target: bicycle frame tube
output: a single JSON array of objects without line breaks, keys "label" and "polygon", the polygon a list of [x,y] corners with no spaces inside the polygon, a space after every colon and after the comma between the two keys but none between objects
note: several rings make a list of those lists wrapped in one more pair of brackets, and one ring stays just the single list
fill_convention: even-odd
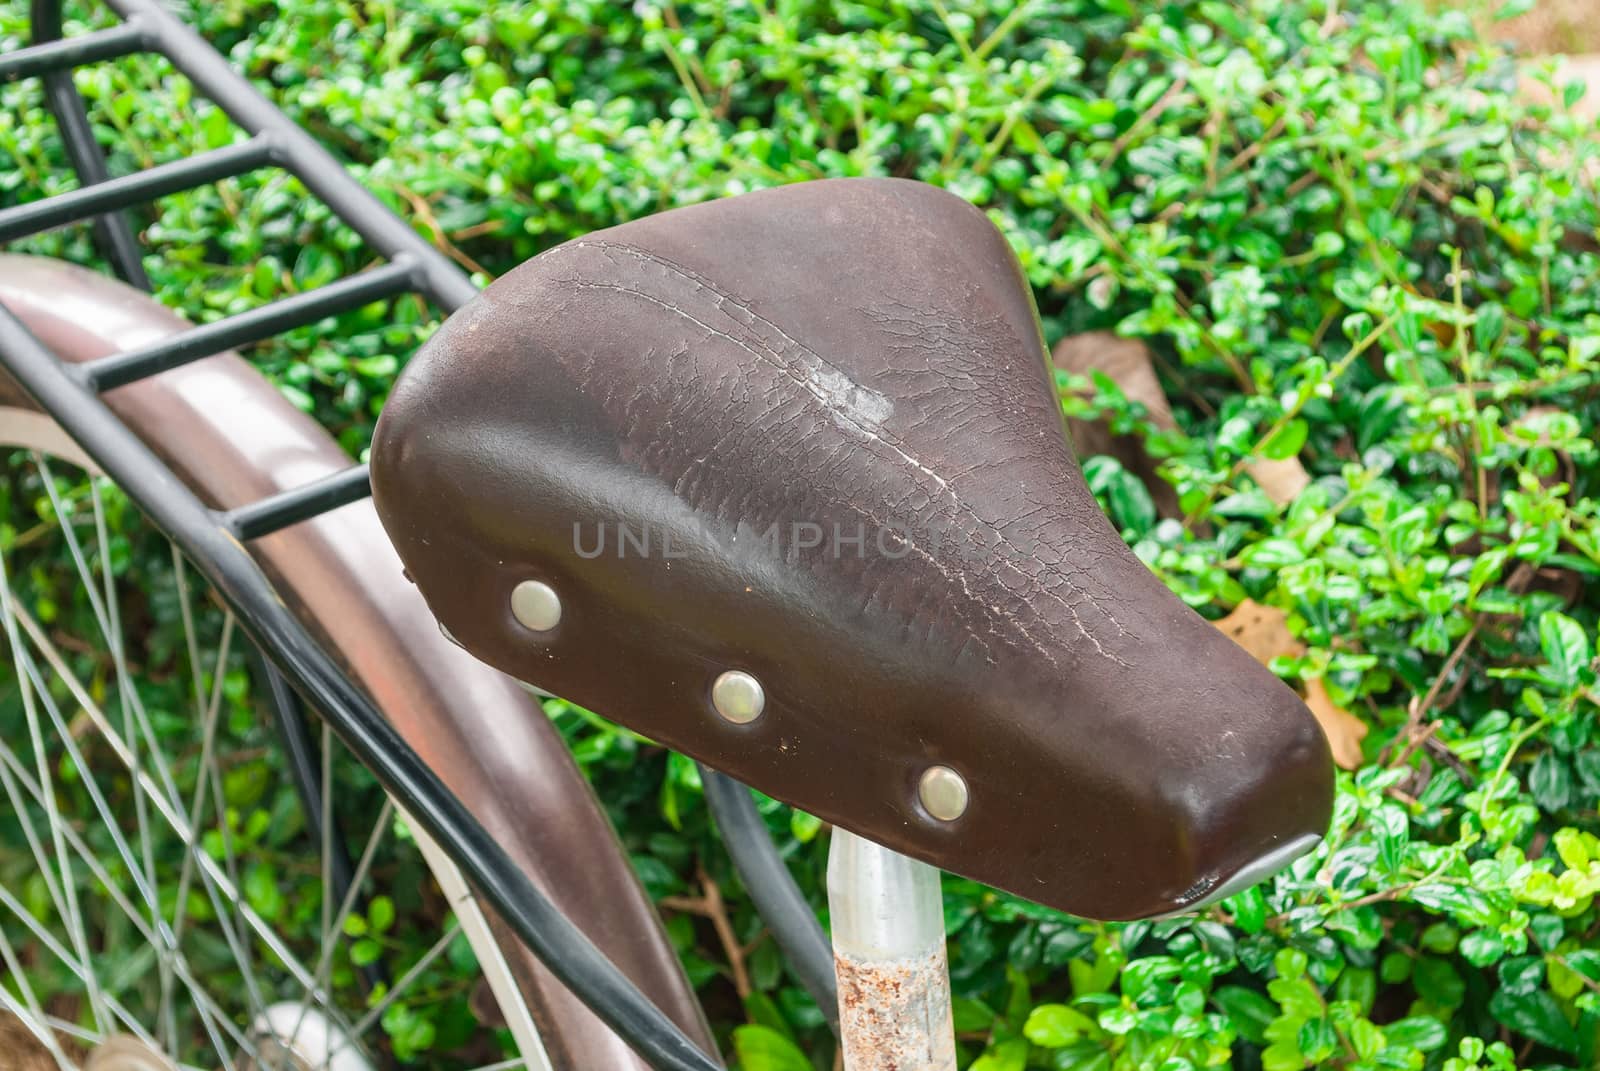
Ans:
[{"label": "bicycle frame tube", "polygon": [[761,917],[797,979],[811,995],[837,1035],[838,1031],[838,996],[834,964],[829,952],[829,941],[811,907],[788,872],[765,827],[747,785],[703,765],[699,766],[705,798],[733,862]]}]

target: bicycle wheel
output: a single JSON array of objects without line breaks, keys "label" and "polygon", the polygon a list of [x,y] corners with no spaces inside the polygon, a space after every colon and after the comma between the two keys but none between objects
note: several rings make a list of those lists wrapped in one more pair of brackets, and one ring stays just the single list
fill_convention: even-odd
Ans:
[{"label": "bicycle wheel", "polygon": [[[0,783],[10,810],[0,830],[0,951],[13,985],[0,999],[57,1062],[212,1067],[328,1066],[348,1071],[437,1051],[467,1065],[499,1064],[515,1046],[487,1045],[472,1015],[473,984],[458,979],[474,956],[449,901],[427,879],[427,865],[380,788],[323,734],[320,817],[297,800],[233,615],[208,598],[183,560],[129,508],[114,486],[65,460],[33,449],[9,452],[3,489],[12,517],[32,521],[0,559],[0,610],[11,668],[0,703]],[[346,894],[337,893],[332,863],[346,835],[359,847]]]},{"label": "bicycle wheel", "polygon": [[[281,783],[281,761],[263,739],[241,641],[225,610],[207,603],[184,567],[109,486],[82,477],[83,458],[46,417],[15,404],[5,407],[4,443],[25,449],[7,516],[29,508],[39,519],[8,553],[4,608],[15,695],[0,704],[0,764],[17,822],[0,829],[0,866],[40,875],[17,884],[0,868],[11,990],[2,997],[52,1058],[70,1064],[97,1051],[193,1066],[238,1067],[291,1056],[305,1067],[420,1057],[429,1066],[494,1065],[505,1054],[487,1051],[471,1011],[474,992],[443,984],[442,964],[476,958],[494,995],[528,1066],[638,1067],[637,1059],[513,942],[498,940],[443,852],[396,838],[393,808],[361,769],[324,747],[323,774],[338,798],[315,823],[260,785]],[[427,618],[396,601],[412,600],[365,504],[261,540],[260,554],[285,595],[336,648],[409,739],[453,782],[499,801],[478,811],[553,893],[569,903],[618,963],[692,1031],[704,1036],[703,1022],[650,910],[568,759],[539,742],[550,731],[512,684],[443,643]],[[234,357],[215,358],[113,396],[121,415],[163,453],[187,436],[188,453],[173,468],[220,505],[307,478],[331,442]],[[63,294],[95,286],[120,318],[137,321],[125,346],[184,326],[139,295],[64,265],[0,257],[0,298],[81,360],[96,346],[68,346],[85,310],[59,308]],[[352,834],[352,894],[330,897],[330,868],[305,864],[310,844],[331,848],[336,829]],[[378,552],[394,577],[383,591],[354,586]],[[143,957],[104,978],[105,951],[132,943]],[[449,718],[429,706],[443,676],[460,690]],[[209,453],[174,425],[184,415],[219,438]],[[426,861],[447,895],[427,892]],[[537,1014],[550,1053],[543,1057],[532,1024]],[[361,830],[344,829],[338,816],[363,819]],[[401,924],[441,930],[424,938]],[[278,472],[260,471],[275,452]]]}]

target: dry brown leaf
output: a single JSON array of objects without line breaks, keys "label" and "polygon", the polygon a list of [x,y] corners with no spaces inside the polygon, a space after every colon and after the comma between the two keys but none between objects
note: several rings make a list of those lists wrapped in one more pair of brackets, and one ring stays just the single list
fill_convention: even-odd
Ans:
[{"label": "dry brown leaf", "polygon": [[1305,681],[1305,701],[1324,731],[1337,765],[1350,771],[1359,768],[1363,761],[1361,742],[1368,733],[1368,726],[1359,718],[1334,703],[1320,678]]},{"label": "dry brown leaf", "polygon": [[1152,423],[1165,430],[1175,429],[1176,423],[1154,367],[1151,352],[1143,342],[1121,337],[1109,332],[1100,331],[1084,333],[1065,338],[1051,351],[1054,365],[1067,372],[1086,375],[1099,370],[1115,381],[1129,399],[1143,404],[1149,412]]},{"label": "dry brown leaf", "polygon": [[[1098,370],[1114,381],[1129,399],[1143,404],[1156,427],[1170,431],[1177,426],[1153,365],[1151,352],[1143,343],[1106,332],[1091,332],[1067,337],[1057,344],[1052,353],[1053,364],[1065,371],[1085,375]],[[1069,434],[1079,456],[1108,455],[1116,458],[1126,470],[1138,476],[1148,489],[1159,517],[1176,518],[1182,516],[1175,489],[1157,473],[1156,463],[1148,456],[1140,439],[1134,435],[1114,436],[1104,422],[1091,422],[1069,419]]]},{"label": "dry brown leaf", "polygon": [[1488,5],[1473,4],[1464,0],[1452,0],[1452,6],[1472,11],[1481,31],[1485,34],[1514,45],[1521,51],[1535,53],[1585,52],[1600,48],[1600,27],[1595,24],[1593,0],[1540,0],[1527,13],[1508,20],[1491,14]]},{"label": "dry brown leaf", "polygon": [[1261,664],[1266,665],[1275,657],[1297,655],[1305,649],[1287,628],[1285,611],[1245,599],[1228,615],[1214,624]]},{"label": "dry brown leaf", "polygon": [[[1053,364],[1067,372],[1084,375],[1098,370],[1112,379],[1129,399],[1143,404],[1156,428],[1173,431],[1177,425],[1154,367],[1152,352],[1144,343],[1101,331],[1065,337],[1052,351]],[[1175,490],[1156,473],[1156,466],[1135,436],[1113,436],[1104,424],[1070,420],[1069,433],[1080,456],[1104,454],[1116,457],[1126,469],[1138,475],[1149,489],[1160,516],[1181,517]],[[1258,459],[1248,464],[1245,470],[1275,503],[1282,505],[1293,501],[1310,482],[1310,477],[1296,458],[1280,460]]]},{"label": "dry brown leaf", "polygon": [[[21,1019],[6,1011],[0,1011],[0,1050],[7,1054],[7,1067],[15,1071],[58,1071],[60,1065],[47,1047],[37,1040]],[[58,1030],[56,1039],[71,1060],[82,1060],[81,1047],[71,1038],[62,1036]]]},{"label": "dry brown leaf", "polygon": [[[1267,664],[1275,657],[1299,655],[1305,648],[1293,635],[1286,623],[1286,614],[1283,610],[1245,599],[1228,615],[1214,623],[1218,628],[1260,663]],[[1335,761],[1345,769],[1357,769],[1362,763],[1361,742],[1368,732],[1367,724],[1334,703],[1320,678],[1305,681],[1305,700],[1328,739]]]},{"label": "dry brown leaf", "polygon": [[1261,488],[1272,501],[1279,505],[1285,505],[1295,500],[1311,481],[1307,471],[1297,458],[1292,457],[1279,460],[1261,458],[1246,464],[1245,471]]}]

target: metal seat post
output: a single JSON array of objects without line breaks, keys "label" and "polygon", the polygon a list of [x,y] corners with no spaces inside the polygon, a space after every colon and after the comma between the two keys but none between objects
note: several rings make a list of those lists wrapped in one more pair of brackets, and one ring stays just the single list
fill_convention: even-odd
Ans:
[{"label": "metal seat post", "polygon": [[956,1071],[956,1058],[939,869],[835,827],[829,852],[828,891],[839,995],[840,1033],[846,1071],[885,1071],[896,1068],[920,1071]]}]

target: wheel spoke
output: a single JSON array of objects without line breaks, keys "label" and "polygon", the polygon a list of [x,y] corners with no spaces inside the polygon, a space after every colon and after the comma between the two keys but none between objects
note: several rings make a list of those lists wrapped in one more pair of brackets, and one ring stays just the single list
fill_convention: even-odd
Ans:
[{"label": "wheel spoke", "polygon": [[[230,904],[236,905],[243,919],[300,979],[311,977],[259,916],[243,904],[237,887],[204,849],[193,829],[169,802],[163,801],[157,809],[186,847],[186,857],[196,860],[207,894],[225,941],[239,960],[242,942],[231,920]],[[10,619],[20,622],[37,647],[48,651],[47,659],[134,778],[143,780],[155,799],[160,799],[146,772],[134,764],[132,751],[110,725],[102,710],[91,699],[35,621],[11,598],[8,587],[6,596],[11,606]],[[102,809],[102,816],[130,872],[138,873],[138,868],[116,822]],[[151,909],[159,914],[159,903],[152,886],[138,881]],[[263,1006],[258,992],[251,991],[253,1013]],[[19,645],[19,664],[33,665],[32,660]],[[85,786],[93,784],[85,769]],[[164,920],[156,928],[166,929]],[[64,742],[71,747],[69,734]],[[160,761],[155,752],[150,755]]]},{"label": "wheel spoke", "polygon": [[[66,909],[60,887],[53,870],[47,863],[48,856],[42,844],[22,798],[16,793],[14,784],[4,767],[0,764],[0,777],[4,777],[7,794],[36,864],[35,869],[43,881],[52,904],[59,917],[66,918]],[[9,752],[9,747],[0,739],[0,747]]]},{"label": "wheel spoke", "polygon": [[[35,620],[13,601],[11,614],[42,653],[48,652],[45,659],[62,679],[120,760],[133,776],[143,778],[153,800],[158,801],[157,810],[193,856],[218,916],[218,923],[226,935],[231,929],[226,920],[229,914],[223,903],[233,903],[245,922],[290,972],[297,984],[310,988],[311,973],[241,896],[239,888],[204,849],[193,829],[173,803],[160,797],[145,771],[134,766],[131,751],[65,663]],[[151,752],[151,758],[164,770],[165,764],[158,754]],[[165,776],[170,781],[170,770]]]},{"label": "wheel spoke", "polygon": [[[97,591],[79,539],[69,519],[48,464],[41,455],[34,453],[33,458],[57,516],[59,526],[82,582],[82,589],[111,654],[120,681],[128,680],[129,676],[120,643],[114,639],[108,610]],[[163,757],[147,712],[137,690],[130,685],[124,691],[124,698],[130,701],[146,745],[150,750],[166,803],[176,808],[180,803],[180,796]],[[132,769],[140,768],[130,753],[118,755]],[[111,735],[109,723],[102,715],[99,727],[104,734]]]},{"label": "wheel spoke", "polygon": [[[392,1004],[403,995],[415,981],[447,949],[449,945],[461,931],[459,922],[452,919],[451,924],[434,944],[391,988],[380,1001],[370,1009],[357,1021],[352,1029],[349,1044],[357,1043]],[[322,1066],[326,1068],[333,1055],[342,1050],[342,1046],[329,1053]]]},{"label": "wheel spoke", "polygon": [[[123,863],[156,919],[160,918],[155,886],[144,882],[127,841],[119,829],[114,817],[56,705],[45,690],[39,677],[37,665],[25,651],[21,667],[37,689],[54,726],[61,738],[69,759],[83,774],[81,782],[108,832]],[[93,970],[84,970],[80,976],[93,992],[99,991]],[[176,936],[166,931],[159,935],[174,951],[179,947]],[[103,872],[96,875],[109,893],[111,889],[111,878]],[[87,955],[80,954],[80,963],[87,964],[92,962]],[[78,847],[79,853],[92,861],[86,848]],[[139,921],[129,905],[130,916]]]},{"label": "wheel spoke", "polygon": [[[323,952],[319,958],[317,977],[322,978],[324,963],[328,956],[329,938],[333,932],[331,919],[333,883],[332,879],[333,861],[334,796],[332,790],[332,732],[328,722],[322,721],[320,736],[320,790],[322,803],[319,823],[320,865],[323,891],[321,930]],[[348,900],[360,883],[360,876],[356,876],[351,882],[344,899]]]},{"label": "wheel spoke", "polygon": [[[90,970],[50,933],[4,886],[0,886],[0,904],[13,914],[30,932],[68,971],[81,980],[85,980]],[[106,1005],[124,1028],[147,1044],[156,1044],[143,1027],[113,995],[105,994]],[[52,1019],[53,1028],[72,1034],[80,1040],[98,1044],[105,1036],[86,1030],[74,1024],[69,1025]]]},{"label": "wheel spoke", "polygon": [[[215,1017],[238,1045],[254,1056],[255,1050],[246,1037],[236,1029],[215,1000],[200,984],[163,922],[152,929],[145,915],[130,902],[104,866],[78,833],[69,826],[64,829],[67,842],[99,883],[110,901],[119,908],[145,941],[162,956],[169,957],[175,974],[187,986],[203,1021]],[[43,795],[41,787],[9,748],[0,747],[0,782],[21,813],[17,782],[25,788],[36,804],[42,805]],[[217,1039],[213,1028],[208,1021],[204,1024],[216,1047],[216,1052],[230,1071],[232,1066],[227,1047]],[[147,904],[155,898],[153,890],[144,885],[139,871],[132,871],[131,877]]]},{"label": "wheel spoke", "polygon": [[[323,992],[333,963],[333,955],[347,918],[359,896],[359,892],[392,819],[394,807],[392,800],[385,796],[383,805],[351,878],[350,883],[335,915],[324,924],[313,986],[306,988],[302,999],[302,1014],[297,1019],[293,1033],[297,1035],[306,1010],[313,1004],[317,994]],[[331,886],[324,883],[324,905],[327,901]],[[325,851],[324,856],[324,874],[327,872]],[[325,815],[332,808],[325,806]],[[324,755],[328,754],[325,741]]]},{"label": "wheel spoke", "polygon": [[[136,514],[101,476],[56,475],[44,455],[29,451],[33,472],[12,468],[36,499],[40,484],[52,515],[27,535],[27,562],[0,555],[0,615],[19,693],[0,706],[0,790],[17,817],[11,836],[39,876],[28,892],[0,886],[0,966],[15,982],[0,981],[0,1007],[19,1018],[64,1071],[113,1034],[126,1034],[184,1071],[275,1071],[280,1043],[310,1068],[359,1050],[382,1066],[390,1056],[380,1028],[384,1014],[404,998],[461,1000],[456,986],[419,998],[415,993],[451,945],[465,933],[476,947],[485,939],[459,912],[383,996],[365,999],[344,930],[364,899],[381,891],[394,853],[421,851],[428,866],[441,866],[442,853],[389,838],[398,810],[386,794],[335,809],[344,769],[330,725],[322,722],[320,770],[302,781],[320,786],[322,805],[300,841],[257,825],[293,802],[275,791],[260,805],[255,780],[266,763],[235,691],[242,635],[232,610],[208,602],[208,591],[170,540],[171,574],[150,557],[147,542],[124,541],[123,520]],[[333,1040],[302,1054],[293,1045],[310,1013],[324,1018]],[[303,853],[313,839],[320,850],[315,872],[296,863],[278,878],[280,848]],[[266,866],[281,884],[285,909],[268,909],[256,884]],[[377,812],[353,869],[344,848],[373,809]],[[397,929],[396,944],[407,960],[426,942]],[[484,1063],[477,1071],[529,1068],[524,1058]]]},{"label": "wheel spoke", "polygon": [[[208,703],[204,701],[198,665],[198,647],[187,602],[187,591],[181,579],[184,565],[174,549],[174,567],[179,577],[180,597],[183,601],[183,615],[195,677],[197,712],[202,728],[202,739],[195,786],[188,811],[187,826],[189,830],[199,830],[207,800],[208,788],[220,790],[220,775],[217,769],[214,748],[222,695],[224,672],[235,622],[232,612],[225,614],[213,677],[214,683],[213,693]],[[186,917],[187,896],[194,869],[195,853],[186,853],[181,867],[173,929],[181,941]],[[220,830],[225,853],[230,862],[229,877],[237,886],[237,868],[232,865],[231,839],[227,828],[229,824],[224,802],[219,795],[212,794],[213,807]],[[252,974],[246,974],[255,1011],[262,1006],[258,987]]]},{"label": "wheel spoke", "polygon": [[[223,938],[244,970],[243,958],[238,952],[241,942],[231,922],[227,904],[236,903],[244,920],[303,989],[328,1003],[322,987],[265,922],[244,903],[238,889],[204,849],[191,826],[167,804],[157,808],[187,849],[187,855],[195,860]],[[22,629],[36,645],[47,651],[47,659],[112,747],[112,751],[126,764],[130,763],[131,751],[110,726],[101,710],[94,704],[38,625],[15,601],[4,584],[0,584],[0,596],[8,600],[11,608],[9,619],[21,623]],[[123,859],[148,905],[158,904],[153,887],[145,884],[125,839],[103,809],[102,816]],[[174,949],[178,944],[163,920],[154,928],[164,933]],[[251,994],[251,1014],[258,1013],[265,1006],[258,994]],[[26,650],[19,648],[23,652],[18,662],[26,667],[35,665]],[[135,921],[150,940],[151,931],[141,919]],[[145,773],[130,766],[129,771],[134,777],[147,777]],[[58,716],[57,729],[65,729]],[[26,770],[13,770],[21,778]],[[154,792],[155,786],[147,781],[147,788]],[[73,761],[83,762],[79,754]],[[86,788],[92,782],[85,777]]]},{"label": "wheel spoke", "polygon": [[[108,640],[116,670],[118,700],[122,715],[122,733],[130,748],[132,766],[139,768],[140,739],[134,717],[135,687],[127,670],[119,601],[116,594],[114,570],[111,557],[111,544],[99,478],[90,476],[89,483],[105,604],[107,610]],[[132,778],[133,809],[146,882],[152,888],[157,887],[157,874],[154,857],[154,839],[150,825],[146,793],[142,779]],[[162,1043],[175,1039],[177,1031],[172,1004],[174,981],[170,967],[164,958],[158,958],[158,982],[161,994],[157,1025]],[[152,904],[152,923],[159,919],[159,904]]]},{"label": "wheel spoke", "polygon": [[[220,776],[215,769],[214,745],[216,717],[222,694],[228,646],[234,622],[231,610],[225,615],[218,657],[213,676],[214,687],[211,702],[207,704],[199,646],[187,582],[187,568],[175,544],[171,549],[181,616],[191,668],[196,715],[203,727],[204,738],[198,771],[194,805],[189,824],[191,829],[198,828],[199,805],[209,784],[226,869],[231,883],[237,888],[241,885]],[[258,1012],[264,1006],[250,961],[249,948],[241,949],[239,965],[244,974],[252,1001],[252,1012]]]},{"label": "wheel spoke", "polygon": [[[4,561],[0,554],[0,613],[4,616],[8,643],[18,672],[16,677],[40,783],[46,790],[43,802],[50,833],[62,893],[61,912],[82,961],[89,962],[89,949],[69,856],[64,847],[63,822],[57,806],[52,775],[35,702],[36,694],[51,705],[47,692],[37,693],[30,674],[24,672],[25,652],[12,610],[14,604]],[[98,1028],[105,1029],[106,1017],[97,982],[91,973],[85,982],[91,1013]],[[40,857],[41,870],[48,869],[48,862]]]},{"label": "wheel spoke", "polygon": [[46,1017],[37,1004],[32,992],[22,975],[21,968],[13,949],[4,934],[0,931],[0,961],[5,964],[12,977],[17,978],[19,986],[25,996],[20,1004],[1,983],[0,986],[0,1007],[24,1024],[37,1041],[47,1049],[62,1071],[77,1071],[77,1065],[66,1056],[53,1032],[46,1024]]},{"label": "wheel spoke", "polygon": [[[79,678],[66,664],[60,652],[36,620],[20,604],[8,589],[7,596],[11,602],[9,617],[18,624],[51,669],[68,689],[73,698],[126,769],[139,779],[148,796],[172,829],[176,831],[184,827],[176,809],[176,802],[151,780],[150,774],[137,761],[132,749],[110,723],[101,707],[91,697]],[[153,758],[160,764],[159,756],[151,752]]]}]

